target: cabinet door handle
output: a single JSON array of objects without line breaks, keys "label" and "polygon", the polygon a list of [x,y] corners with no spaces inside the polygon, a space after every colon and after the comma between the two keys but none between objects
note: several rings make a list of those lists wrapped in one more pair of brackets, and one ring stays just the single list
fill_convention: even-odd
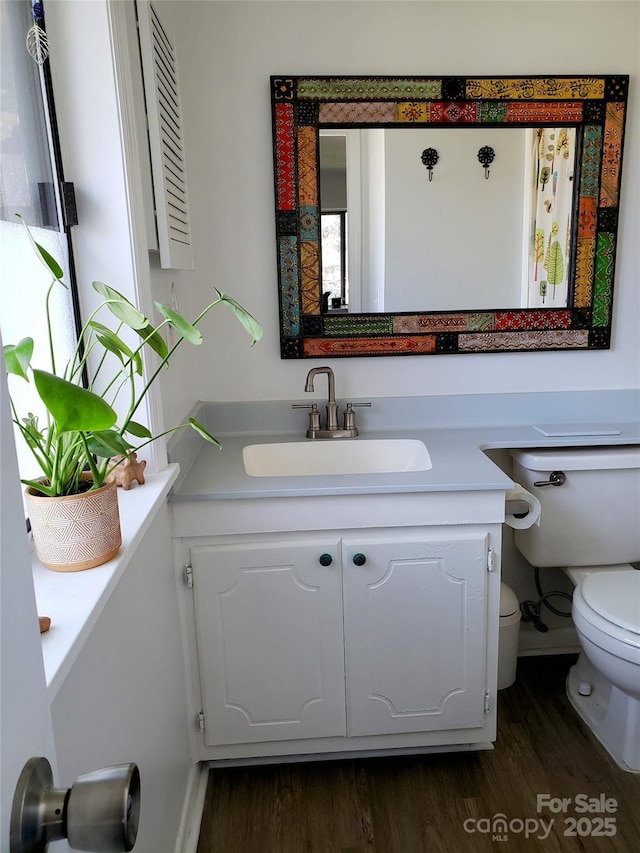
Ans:
[{"label": "cabinet door handle", "polygon": [[322,566],[326,567],[331,565],[333,561],[332,555],[325,553],[319,557],[319,561]]},{"label": "cabinet door handle", "polygon": [[356,553],[353,557],[353,563],[357,566],[363,566],[366,562],[366,556],[361,553]]}]

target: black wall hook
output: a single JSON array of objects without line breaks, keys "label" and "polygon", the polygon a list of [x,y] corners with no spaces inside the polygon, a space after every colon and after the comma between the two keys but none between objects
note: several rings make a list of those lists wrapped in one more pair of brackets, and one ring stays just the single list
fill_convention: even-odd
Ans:
[{"label": "black wall hook", "polygon": [[493,148],[489,146],[484,146],[478,150],[478,159],[485,171],[485,179],[489,179],[489,166],[495,158],[495,152]]},{"label": "black wall hook", "polygon": [[433,168],[438,161],[439,157],[437,150],[433,148],[426,148],[421,155],[421,160],[424,166],[428,169],[429,181],[432,181],[433,173]]}]

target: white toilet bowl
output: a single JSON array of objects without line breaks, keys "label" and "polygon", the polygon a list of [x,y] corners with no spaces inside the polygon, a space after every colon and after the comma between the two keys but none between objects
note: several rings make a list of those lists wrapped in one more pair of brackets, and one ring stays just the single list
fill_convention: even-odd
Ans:
[{"label": "white toilet bowl", "polygon": [[630,568],[614,571],[593,571],[575,588],[572,609],[573,619],[583,651],[567,678],[567,694],[573,706],[616,761],[623,769],[640,773],[640,572]]}]

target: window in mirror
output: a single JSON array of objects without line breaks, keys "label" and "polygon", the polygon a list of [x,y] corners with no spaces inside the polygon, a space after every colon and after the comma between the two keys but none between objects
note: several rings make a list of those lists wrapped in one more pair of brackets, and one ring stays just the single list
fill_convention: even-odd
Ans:
[{"label": "window in mirror", "polygon": [[337,212],[321,213],[321,242],[323,299],[327,302],[325,311],[347,310],[348,302],[347,247],[347,227],[346,210]]},{"label": "window in mirror", "polygon": [[[628,76],[548,78],[344,78],[272,77],[272,94],[282,358],[361,355],[451,353],[559,349],[601,349],[610,346],[615,252]],[[339,317],[332,310],[338,289],[324,280],[328,249],[320,238],[323,217],[332,207],[345,215],[344,307]],[[439,150],[439,160],[431,183],[419,157],[428,146]],[[488,144],[496,153],[488,181],[478,163],[477,151]]]}]

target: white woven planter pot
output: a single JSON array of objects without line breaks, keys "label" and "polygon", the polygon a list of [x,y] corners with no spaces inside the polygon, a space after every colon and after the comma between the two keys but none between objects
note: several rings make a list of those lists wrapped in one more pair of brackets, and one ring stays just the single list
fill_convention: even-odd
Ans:
[{"label": "white woven planter pot", "polygon": [[[31,486],[26,489],[27,504],[37,557],[49,569],[63,572],[80,571],[100,565],[115,557],[122,542],[118,504],[117,485],[115,478],[110,478],[100,489],[76,495],[57,497],[41,496]],[[84,480],[91,479],[91,474],[82,474]]]}]

